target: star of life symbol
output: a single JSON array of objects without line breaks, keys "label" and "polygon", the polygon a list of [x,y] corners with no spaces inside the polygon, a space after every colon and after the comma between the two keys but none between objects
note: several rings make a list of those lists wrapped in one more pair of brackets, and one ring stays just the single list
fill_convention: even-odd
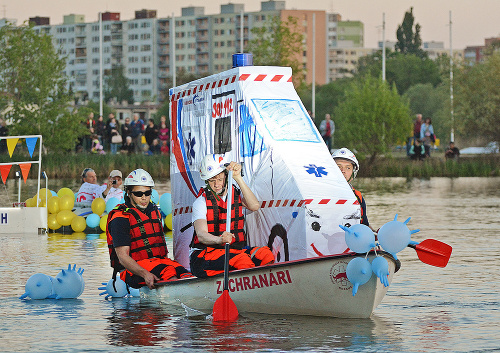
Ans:
[{"label": "star of life symbol", "polygon": [[329,173],[327,172],[326,172],[324,167],[313,165],[315,164],[309,164],[308,166],[304,166],[305,169],[306,167],[306,172],[310,174],[314,174],[317,177],[322,177],[324,174],[325,176]]}]

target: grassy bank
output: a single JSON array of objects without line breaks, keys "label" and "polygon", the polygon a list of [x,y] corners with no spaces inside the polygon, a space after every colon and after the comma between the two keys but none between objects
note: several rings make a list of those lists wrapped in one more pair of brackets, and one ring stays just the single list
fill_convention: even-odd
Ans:
[{"label": "grassy bank", "polygon": [[[412,161],[405,156],[385,157],[378,158],[373,164],[369,165],[367,161],[360,160],[361,168],[358,177],[400,177],[413,178],[448,177],[479,177],[500,176],[500,155],[487,155],[483,156],[470,156],[462,157],[457,161],[445,161],[444,158],[434,157],[424,161]],[[42,156],[42,170],[46,171],[49,178],[54,179],[73,179],[78,178],[84,168],[90,167],[97,171],[98,177],[103,178],[113,169],[119,169],[125,174],[137,168],[142,168],[150,172],[154,178],[167,179],[170,172],[169,157],[160,155],[151,156],[139,155],[104,155],[82,154],[50,154]],[[3,153],[0,157],[0,162],[9,162],[20,158],[11,158]],[[29,178],[36,178],[37,167],[33,165]],[[19,170],[17,166],[10,170],[9,177],[13,177],[15,172]]]},{"label": "grassy bank", "polygon": [[486,155],[484,156],[472,156],[462,157],[457,160],[445,160],[444,158],[434,157],[421,161],[413,161],[406,157],[388,157],[380,158],[370,165],[364,161],[360,161],[361,165],[360,171],[358,177],[395,177],[418,178],[443,177],[479,177],[500,176],[500,155]]}]

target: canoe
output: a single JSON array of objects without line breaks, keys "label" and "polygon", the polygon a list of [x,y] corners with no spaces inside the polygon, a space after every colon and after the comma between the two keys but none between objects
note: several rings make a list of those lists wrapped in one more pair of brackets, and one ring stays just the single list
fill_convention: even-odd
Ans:
[{"label": "canoe", "polygon": [[[331,255],[279,263],[247,269],[231,271],[229,277],[229,292],[240,313],[259,313],[283,315],[303,315],[350,318],[368,318],[386,295],[387,289],[374,274],[368,282],[359,287],[356,295],[351,294],[353,285],[347,280],[346,267],[352,258],[366,256],[362,254],[349,253],[340,255]],[[184,305],[205,314],[210,314],[215,300],[222,294],[223,282],[223,274],[207,278],[193,278],[161,282],[152,290],[146,287],[141,288],[141,296],[170,305]],[[377,254],[384,256],[389,264],[389,284],[394,274],[399,268],[399,263],[388,253],[379,250]],[[370,263],[376,256],[373,252],[368,255]]]}]

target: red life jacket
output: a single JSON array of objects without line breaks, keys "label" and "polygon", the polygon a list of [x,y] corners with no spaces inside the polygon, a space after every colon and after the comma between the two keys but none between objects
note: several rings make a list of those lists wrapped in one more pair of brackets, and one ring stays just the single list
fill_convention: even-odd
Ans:
[{"label": "red life jacket", "polygon": [[352,189],[359,203],[361,211],[361,216],[360,221],[361,222],[359,223],[369,225],[365,223],[367,223],[367,219],[365,214],[366,210],[362,195],[359,191],[353,188]]},{"label": "red life jacket", "polygon": [[[205,198],[207,209],[207,217],[208,232],[216,236],[221,236],[226,229],[226,225],[227,203],[220,198],[216,199],[212,191],[207,188],[201,188],[200,193]],[[243,248],[246,244],[246,237],[244,229],[244,219],[242,203],[240,195],[240,190],[233,186],[233,198],[231,208],[231,224],[230,231],[236,237],[231,245],[232,248]],[[194,230],[193,238],[190,246],[199,249],[203,249],[208,246],[200,242]],[[223,245],[210,245],[210,247],[217,248],[223,248]]]},{"label": "red life jacket", "polygon": [[[129,207],[123,203],[110,212],[108,216],[108,222],[118,217],[128,218],[130,225],[130,235],[131,239],[130,252],[130,256],[136,261],[151,258],[166,258],[168,251],[165,242],[161,220],[161,216],[157,207],[152,211],[150,218],[145,214],[136,208]],[[107,226],[106,232],[108,247],[110,257],[111,265],[117,272],[125,268],[119,262],[114,248],[112,237]]]}]

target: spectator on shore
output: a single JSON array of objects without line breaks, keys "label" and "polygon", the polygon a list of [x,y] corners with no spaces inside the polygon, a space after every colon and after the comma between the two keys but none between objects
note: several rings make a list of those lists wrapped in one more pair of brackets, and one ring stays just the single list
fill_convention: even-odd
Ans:
[{"label": "spectator on shore", "polygon": [[332,119],[331,118],[330,114],[325,114],[325,120],[323,120],[320,124],[320,131],[323,138],[328,148],[329,152],[331,152],[332,145],[333,140],[333,136],[335,129],[335,125]]},{"label": "spectator on shore", "polygon": [[118,146],[122,144],[123,140],[121,135],[120,134],[120,129],[118,123],[115,118],[114,115],[110,114],[111,118],[108,124],[108,134],[110,142],[110,150],[111,154],[117,154],[118,148]]},{"label": "spectator on shore", "polygon": [[134,154],[135,152],[135,144],[134,144],[131,136],[127,136],[125,139],[125,141],[121,147],[120,152],[122,154]]},{"label": "spectator on shore", "polygon": [[126,117],[125,120],[124,124],[121,127],[121,134],[123,139],[125,140],[127,136],[131,136],[132,131],[131,130],[130,122],[130,118]]},{"label": "spectator on shore", "polygon": [[158,137],[158,129],[154,123],[154,119],[149,119],[148,124],[145,130],[144,134],[146,141],[147,145],[151,147],[153,145],[153,141]]},{"label": "spectator on shore", "polygon": [[432,123],[430,118],[426,118],[424,122],[421,126],[420,134],[420,138],[423,143],[425,149],[425,153],[427,157],[430,157],[430,153],[431,145],[435,140],[435,137],[433,128]]},{"label": "spectator on shore", "polygon": [[410,148],[409,153],[410,158],[413,160],[421,160],[425,159],[425,155],[426,157],[424,146],[421,145],[421,143],[420,139],[414,139],[414,142]]},{"label": "spectator on shore", "polygon": [[130,125],[131,129],[131,136],[136,149],[135,152],[141,152],[142,150],[142,138],[144,130],[144,123],[142,119],[141,120],[138,114],[134,114],[133,116],[133,120]]},{"label": "spectator on shore", "polygon": [[458,159],[459,155],[460,157],[460,152],[458,148],[455,145],[453,141],[451,142],[450,142],[448,147],[446,151],[445,152],[445,158],[448,159]]},{"label": "spectator on shore", "polygon": [[103,116],[99,116],[97,122],[96,120],[95,129],[95,134],[96,134],[98,139],[100,143],[104,148],[105,140],[107,133],[106,125],[103,119],[104,119]]},{"label": "spectator on shore", "polygon": [[160,139],[161,145],[163,145],[163,141],[167,141],[168,142],[170,137],[169,134],[169,129],[166,123],[167,122],[161,122],[160,125],[158,133],[158,138]]},{"label": "spectator on shore", "polygon": [[[6,125],[6,123],[4,119],[0,119],[0,137],[3,137],[8,136],[8,129]],[[7,150],[7,146],[6,141],[5,139],[1,139],[0,142],[0,153],[5,153]]]},{"label": "spectator on shore", "polygon": [[164,155],[169,155],[169,145],[167,141],[162,141],[161,150],[161,154]]},{"label": "spectator on shore", "polygon": [[416,119],[414,123],[414,139],[419,139],[421,138],[420,133],[421,135],[421,126],[423,121],[422,120],[422,114],[416,114]]}]

